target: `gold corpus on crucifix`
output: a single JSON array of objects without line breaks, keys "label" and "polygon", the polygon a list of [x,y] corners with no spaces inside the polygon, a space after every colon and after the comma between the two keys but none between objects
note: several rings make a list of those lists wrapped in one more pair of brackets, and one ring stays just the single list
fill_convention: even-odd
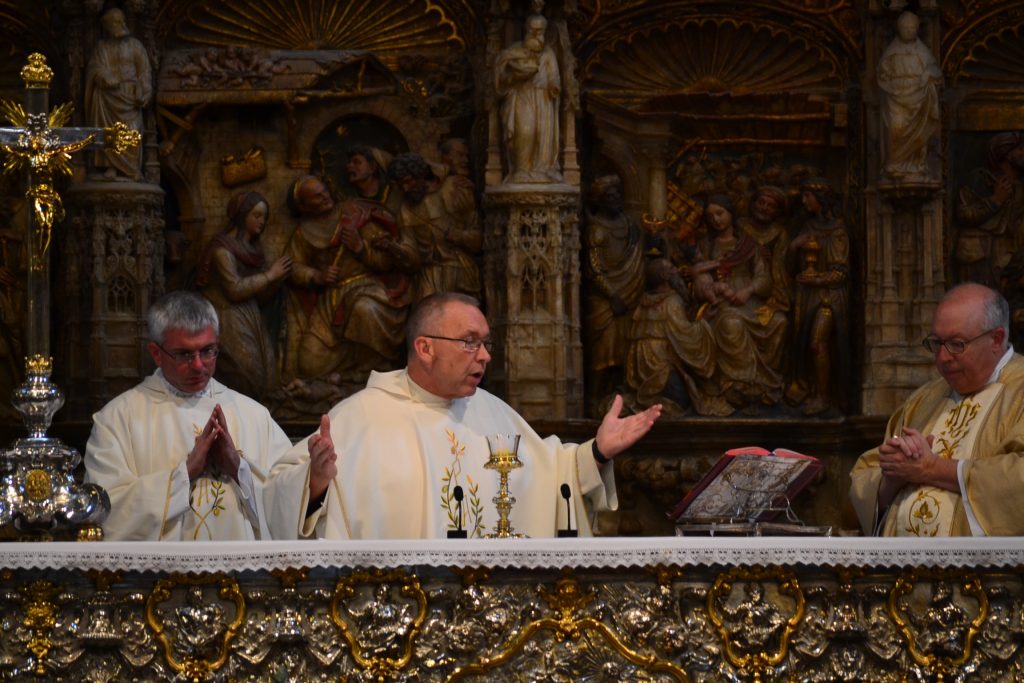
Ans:
[{"label": "gold corpus on crucifix", "polygon": [[[95,143],[98,135],[102,132],[105,145],[121,154],[141,143],[141,134],[120,121],[108,129],[64,128],[73,114],[73,106],[69,101],[48,112],[44,110],[53,73],[42,54],[33,53],[21,73],[28,89],[46,92],[41,98],[30,93],[28,97],[30,112],[19,103],[0,99],[0,113],[15,129],[0,129],[0,147],[7,155],[1,170],[7,174],[28,170],[31,175],[27,196],[33,207],[33,250],[30,267],[34,271],[44,270],[54,224],[63,219],[63,204],[53,184],[57,177],[71,175],[71,155]],[[35,111],[31,105],[35,99],[42,100],[42,111]],[[4,131],[15,135],[1,135]]]},{"label": "gold corpus on crucifix", "polygon": [[14,392],[13,404],[21,414],[29,436],[0,451],[0,484],[8,493],[0,506],[0,540],[30,538],[34,540],[97,540],[103,536],[99,525],[110,511],[108,494],[95,484],[78,484],[73,472],[82,459],[78,452],[46,434],[54,415],[64,404],[64,395],[50,379],[53,363],[49,353],[50,303],[49,276],[49,250],[55,225],[64,218],[63,204],[53,182],[58,178],[71,175],[71,154],[100,144],[122,153],[141,143],[141,135],[121,122],[110,128],[66,128],[74,108],[69,102],[49,110],[49,88],[54,74],[42,54],[32,53],[21,73],[26,86],[24,105],[7,100],[0,101],[0,115],[14,127],[0,127],[0,150],[4,156],[1,172],[26,174],[28,187],[26,194],[31,206],[27,230],[29,261],[26,286],[27,338],[26,379]]}]

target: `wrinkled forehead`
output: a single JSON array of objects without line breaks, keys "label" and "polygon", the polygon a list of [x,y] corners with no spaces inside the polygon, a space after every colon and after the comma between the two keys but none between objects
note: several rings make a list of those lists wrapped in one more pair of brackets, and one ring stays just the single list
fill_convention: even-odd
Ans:
[{"label": "wrinkled forehead", "polygon": [[444,308],[440,317],[440,323],[445,336],[464,338],[472,337],[484,338],[490,335],[489,326],[485,317],[481,311],[474,306],[460,302],[449,302]]}]

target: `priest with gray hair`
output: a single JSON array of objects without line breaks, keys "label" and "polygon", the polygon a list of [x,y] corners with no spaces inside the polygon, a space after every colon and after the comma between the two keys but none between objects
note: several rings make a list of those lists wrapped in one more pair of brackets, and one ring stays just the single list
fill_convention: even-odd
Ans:
[{"label": "priest with gray hair", "polygon": [[250,540],[270,538],[263,510],[263,483],[277,458],[291,446],[289,439],[262,405],[213,379],[219,348],[219,320],[211,304],[194,292],[175,291],[152,305],[147,318],[149,337],[147,350],[158,368],[136,386],[114,398],[96,414],[85,452],[86,481],[97,483],[109,493],[112,510],[104,526],[105,540]]}]

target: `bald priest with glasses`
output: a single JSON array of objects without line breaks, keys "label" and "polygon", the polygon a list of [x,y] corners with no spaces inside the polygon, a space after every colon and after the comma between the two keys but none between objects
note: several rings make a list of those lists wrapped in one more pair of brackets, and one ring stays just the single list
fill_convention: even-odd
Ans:
[{"label": "bald priest with glasses", "polygon": [[403,370],[371,374],[366,388],[337,404],[321,421],[320,429],[289,452],[276,466],[264,495],[275,538],[384,539],[443,538],[464,532],[471,539],[492,533],[500,520],[492,499],[498,494],[499,474],[484,467],[489,458],[488,435],[520,434],[518,456],[523,466],[509,473],[509,488],[516,501],[509,518],[513,531],[533,537],[551,537],[570,526],[584,536],[591,533],[590,513],[617,505],[612,459],[646,434],[660,414],[661,406],[621,418],[622,399],[617,397],[592,439],[578,445],[561,442],[557,437],[541,438],[518,413],[502,400],[479,387],[491,357],[490,328],[475,299],[461,294],[441,293],[423,298],[410,313],[407,325],[407,367]]},{"label": "bald priest with glasses", "polygon": [[1009,310],[1005,298],[987,287],[969,283],[952,288],[937,305],[929,335],[923,340],[940,376],[914,392],[888,422],[883,443],[862,455],[851,472],[851,498],[864,533],[891,536],[999,536],[1024,534],[1024,425],[1024,359],[1008,344]]},{"label": "bald priest with glasses", "polygon": [[174,291],[155,303],[148,312],[149,351],[158,369],[136,386],[116,397],[96,414],[85,454],[86,480],[100,484],[110,495],[111,512],[103,527],[106,540],[174,540],[207,541],[270,539],[263,507],[262,487],[276,460],[292,443],[263,406],[213,379],[218,353],[219,320],[212,304],[193,292]]}]

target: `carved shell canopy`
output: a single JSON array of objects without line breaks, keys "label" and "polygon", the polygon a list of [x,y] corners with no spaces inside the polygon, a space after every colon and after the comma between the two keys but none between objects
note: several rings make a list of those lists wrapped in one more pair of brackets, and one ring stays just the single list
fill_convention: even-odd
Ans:
[{"label": "carved shell canopy", "polygon": [[431,0],[355,0],[347,3],[334,0],[207,0],[191,6],[176,26],[178,39],[201,45],[237,45],[287,50],[356,49],[384,53],[415,49],[419,51],[464,43],[456,25],[441,5]]},{"label": "carved shell canopy", "polygon": [[720,19],[698,19],[679,25],[666,26],[635,33],[594,55],[587,67],[588,90],[631,110],[658,110],[657,100],[679,95],[706,94],[746,95],[751,93],[814,92],[835,92],[841,85],[836,57],[822,47],[784,28],[768,24],[724,18]]},{"label": "carved shell canopy", "polygon": [[586,88],[596,99],[645,117],[670,121],[675,137],[717,146],[783,145],[816,146],[827,144],[831,125],[831,104],[841,98],[842,81],[836,55],[805,36],[769,22],[721,17],[703,17],[680,23],[638,31],[594,54],[587,64]]},{"label": "carved shell canopy", "polygon": [[988,34],[968,51],[955,77],[973,82],[983,82],[986,86],[1001,89],[1018,89],[1024,80],[1024,24],[1019,23],[1015,25],[1003,26]]}]

